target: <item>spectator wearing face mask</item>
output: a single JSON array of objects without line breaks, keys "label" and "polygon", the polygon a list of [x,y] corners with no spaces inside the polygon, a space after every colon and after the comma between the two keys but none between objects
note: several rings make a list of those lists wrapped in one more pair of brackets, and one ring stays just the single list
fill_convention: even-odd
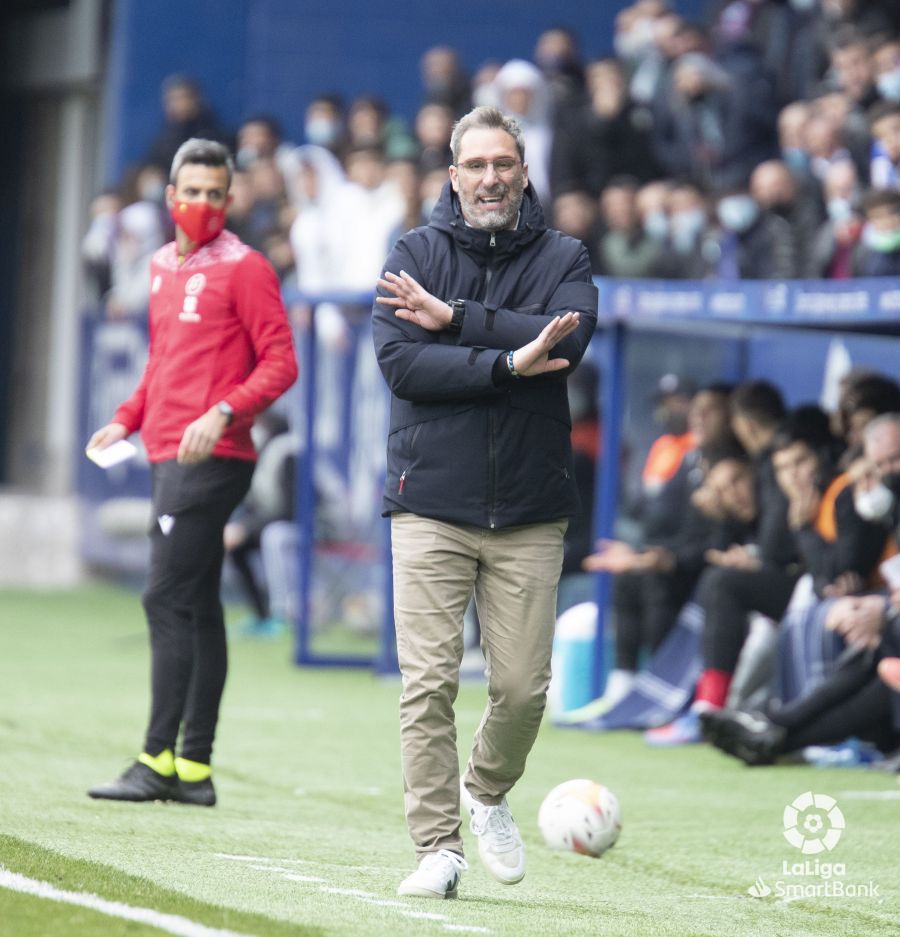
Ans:
[{"label": "spectator wearing face mask", "polygon": [[795,260],[795,274],[806,267],[809,247],[823,217],[823,210],[820,201],[810,185],[803,186],[791,172],[786,163],[780,160],[770,160],[762,163],[754,169],[750,179],[750,193],[763,212],[768,212],[787,221],[793,237]]},{"label": "spectator wearing face mask", "polygon": [[857,257],[856,270],[857,276],[870,277],[900,276],[900,190],[872,190],[863,198],[863,207],[865,222],[862,234],[862,247]]},{"label": "spectator wearing face mask", "polygon": [[636,194],[635,205],[645,233],[652,239],[662,244],[667,243],[669,232],[669,219],[667,211],[668,197],[672,186],[671,182],[663,180],[656,180],[647,183],[640,187]]},{"label": "spectator wearing face mask", "polygon": [[875,84],[879,97],[884,101],[895,103],[900,103],[900,35],[896,35],[882,37],[874,43],[871,53],[872,68],[875,80]]},{"label": "spectator wearing face mask", "polygon": [[322,94],[313,99],[306,108],[304,118],[304,134],[307,144],[318,146],[327,149],[334,155],[339,157],[343,154],[346,144],[345,109],[343,100],[338,95]]},{"label": "spectator wearing face mask", "polygon": [[854,473],[836,471],[836,441],[828,432],[827,417],[818,408],[800,407],[793,411],[774,439],[772,459],[777,481],[788,500],[788,519],[805,571],[812,575],[816,594],[821,597],[860,592],[877,574],[877,565],[884,554],[887,532],[881,524],[862,517],[855,507]]},{"label": "spectator wearing face mask", "polygon": [[802,272],[805,277],[820,279],[846,279],[853,275],[854,256],[859,245],[863,224],[861,209],[861,188],[855,165],[850,161],[843,161],[830,167],[823,181],[823,192],[827,217],[813,234]]},{"label": "spectator wearing face mask", "polygon": [[716,244],[710,254],[715,257],[714,273],[717,277],[724,280],[751,279],[782,279],[795,277],[798,270],[794,237],[788,222],[774,212],[763,210],[745,187],[725,192],[718,200],[716,210],[720,230]]},{"label": "spectator wearing face mask", "polygon": [[601,213],[606,232],[600,239],[598,257],[600,274],[606,276],[630,278],[660,277],[665,269],[665,246],[645,232],[636,204],[638,188],[637,181],[629,177],[619,177],[610,181],[601,198]]},{"label": "spectator wearing face mask", "polygon": [[671,267],[674,278],[703,279],[709,274],[709,264],[703,252],[708,240],[709,230],[709,205],[704,190],[690,181],[674,184],[670,191],[668,199],[669,235],[668,241]]},{"label": "spectator wearing face mask", "polygon": [[778,147],[781,159],[786,163],[794,176],[803,181],[810,179],[809,154],[805,148],[804,135],[805,126],[812,113],[811,105],[806,101],[795,101],[782,108],[777,117],[777,125]]}]

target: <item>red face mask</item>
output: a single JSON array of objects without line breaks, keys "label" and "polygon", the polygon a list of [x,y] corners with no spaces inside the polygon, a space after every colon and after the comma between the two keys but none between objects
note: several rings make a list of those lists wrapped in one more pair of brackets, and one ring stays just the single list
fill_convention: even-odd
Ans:
[{"label": "red face mask", "polygon": [[171,211],[171,216],[175,224],[182,229],[189,239],[199,245],[203,245],[216,237],[224,227],[225,221],[225,209],[213,207],[210,203],[205,201],[191,202],[182,202],[176,201]]}]

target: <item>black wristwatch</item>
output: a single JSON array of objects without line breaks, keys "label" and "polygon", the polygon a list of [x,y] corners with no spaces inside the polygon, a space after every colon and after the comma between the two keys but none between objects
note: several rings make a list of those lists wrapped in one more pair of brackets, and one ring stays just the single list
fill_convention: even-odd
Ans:
[{"label": "black wristwatch", "polygon": [[448,304],[451,308],[452,312],[452,318],[446,330],[453,333],[461,332],[466,309],[466,301],[461,299],[448,300]]}]

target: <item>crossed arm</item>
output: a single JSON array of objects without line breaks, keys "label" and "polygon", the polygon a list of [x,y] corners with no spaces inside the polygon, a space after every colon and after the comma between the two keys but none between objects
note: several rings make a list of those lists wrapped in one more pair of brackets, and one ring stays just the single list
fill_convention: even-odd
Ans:
[{"label": "crossed arm", "polygon": [[[397,318],[413,323],[430,332],[442,331],[450,325],[453,311],[449,305],[431,294],[405,271],[401,270],[399,276],[389,271],[378,282],[378,287],[392,295],[376,297],[376,303],[393,307]],[[580,317],[579,312],[568,312],[561,316],[555,316],[541,331],[536,338],[517,349],[513,349],[513,367],[520,377],[531,377],[567,368],[571,362],[564,358],[549,358],[550,353],[557,344],[577,329]]]}]

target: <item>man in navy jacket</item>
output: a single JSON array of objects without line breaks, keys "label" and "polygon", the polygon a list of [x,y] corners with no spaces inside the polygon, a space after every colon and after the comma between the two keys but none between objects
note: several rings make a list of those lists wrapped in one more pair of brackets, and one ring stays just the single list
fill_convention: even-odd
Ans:
[{"label": "man in navy jacket", "polygon": [[[438,898],[455,897],[464,862],[460,817],[461,799],[487,870],[508,885],[520,881],[525,871],[524,849],[505,796],[522,774],[545,707],[564,531],[579,506],[572,465],[566,376],[579,362],[595,329],[597,304],[587,252],[580,242],[547,228],[524,161],[524,141],[517,123],[494,108],[479,107],[462,118],[453,129],[450,178],[428,224],[403,236],[387,259],[374,309],[374,338],[379,364],[392,393],[384,506],[391,518],[397,647],[402,676],[401,735],[406,814],[420,867],[400,885],[399,894]],[[489,700],[460,786],[453,706],[458,686],[463,614],[474,590],[489,671]]]}]

